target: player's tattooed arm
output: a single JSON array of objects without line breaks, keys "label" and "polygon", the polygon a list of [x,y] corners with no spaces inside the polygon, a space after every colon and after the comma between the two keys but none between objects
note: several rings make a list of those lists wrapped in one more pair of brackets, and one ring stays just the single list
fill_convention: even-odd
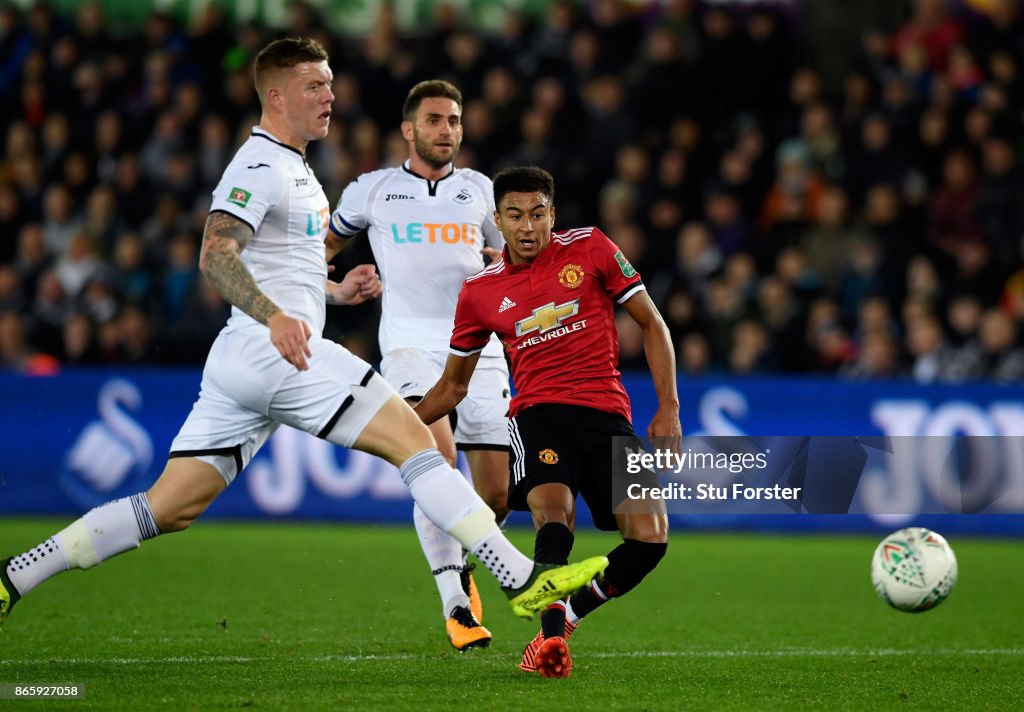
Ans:
[{"label": "player's tattooed arm", "polygon": [[261,323],[267,324],[268,319],[281,310],[260,289],[241,259],[241,255],[253,234],[251,227],[243,221],[226,212],[216,211],[209,215],[204,232],[200,258],[200,269],[209,281],[213,284],[224,299]]}]

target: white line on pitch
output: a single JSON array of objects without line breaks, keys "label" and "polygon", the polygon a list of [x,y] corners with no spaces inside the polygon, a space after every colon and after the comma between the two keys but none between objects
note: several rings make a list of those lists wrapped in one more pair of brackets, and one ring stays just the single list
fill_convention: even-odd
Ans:
[{"label": "white line on pitch", "polygon": [[[802,657],[888,657],[914,655],[926,656],[1024,656],[1024,648],[962,649],[828,649],[794,648],[775,650],[686,650],[595,652],[585,654],[589,658],[769,658]],[[185,664],[258,663],[278,661],[278,656],[179,656],[163,658],[75,658],[63,659],[52,657],[44,659],[0,660],[0,667],[19,665],[44,664],[100,665]],[[299,663],[360,662],[384,662],[389,661],[442,659],[441,655],[389,654],[369,655],[330,655],[305,657],[294,659]]]}]

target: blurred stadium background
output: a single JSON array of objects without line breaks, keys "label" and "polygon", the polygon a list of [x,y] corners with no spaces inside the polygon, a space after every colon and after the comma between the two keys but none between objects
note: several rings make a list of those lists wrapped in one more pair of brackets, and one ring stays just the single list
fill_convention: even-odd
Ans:
[{"label": "blurred stadium background", "polygon": [[[641,272],[677,343],[685,431],[724,434],[1024,435],[1024,347],[1024,152],[1024,9],[1014,0],[729,1],[497,0],[354,2],[54,0],[48,3],[6,2],[0,9],[0,463],[6,489],[0,512],[70,513],[149,483],[196,391],[198,368],[228,309],[197,271],[197,255],[211,187],[259,114],[249,66],[257,49],[277,35],[311,35],[330,48],[336,95],[330,135],[310,146],[309,159],[332,202],[358,173],[402,161],[407,151],[397,129],[407,88],[425,77],[449,77],[465,92],[465,139],[458,163],[491,173],[508,164],[537,163],[556,175],[560,224],[602,226]],[[333,451],[283,431],[212,514],[406,520],[408,501],[393,472],[376,461]],[[944,527],[1019,533],[1024,502],[1024,488],[1002,467],[984,496],[962,509],[985,513]],[[376,364],[377,305],[330,310],[327,334]],[[629,318],[620,321],[621,360],[642,430],[654,406],[639,333]],[[371,258],[365,239],[341,257],[341,268]],[[1007,463],[1024,461],[1019,439],[1008,439]],[[855,518],[815,526],[878,526]],[[914,485],[926,493],[928,475],[916,472]]]},{"label": "blurred stadium background", "polygon": [[[495,644],[482,655],[456,655],[441,638],[433,588],[410,526],[411,501],[394,468],[284,427],[188,535],[158,539],[85,575],[62,576],[23,601],[3,632],[0,682],[86,685],[81,707],[109,709],[322,708],[679,709],[941,709],[1021,709],[1019,600],[1024,582],[1024,343],[1024,9],[1017,0],[468,0],[0,1],[0,553],[24,550],[93,505],[147,488],[198,389],[200,364],[229,310],[196,270],[210,188],[259,115],[249,65],[260,46],[279,35],[312,35],[329,48],[336,80],[331,135],[310,146],[309,159],[332,202],[358,173],[402,161],[407,151],[397,131],[404,94],[418,79],[448,77],[465,92],[465,137],[459,163],[491,173],[508,164],[537,163],[556,175],[560,224],[602,226],[640,270],[677,344],[684,432],[723,435],[1000,436],[986,467],[955,475],[924,456],[905,458],[885,474],[903,515],[859,501],[858,515],[679,514],[666,560],[637,593],[594,615],[574,638],[575,676],[554,687],[516,672],[520,651],[535,631],[499,611],[496,586],[482,580]],[[888,610],[869,587],[868,564],[880,532],[915,522],[946,533],[960,558],[959,586],[938,611],[914,617]],[[655,410],[638,332],[620,320],[621,364],[641,431]],[[328,334],[376,364],[377,305],[330,310]],[[603,553],[615,537],[581,530],[575,556]],[[362,239],[338,261],[341,269],[371,257]],[[510,536],[529,551],[533,532],[522,526]]]}]

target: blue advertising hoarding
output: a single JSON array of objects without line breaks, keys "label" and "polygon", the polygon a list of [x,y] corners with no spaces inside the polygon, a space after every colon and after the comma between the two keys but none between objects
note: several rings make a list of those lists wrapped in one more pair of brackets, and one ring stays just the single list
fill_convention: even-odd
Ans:
[{"label": "blue advertising hoarding", "polygon": [[[105,501],[144,490],[158,476],[171,441],[188,412],[199,388],[199,370],[70,370],[55,376],[34,378],[10,373],[0,374],[0,514],[76,514]],[[680,380],[683,428],[687,435],[907,436],[1024,436],[1024,396],[1020,389],[987,385],[924,387],[909,383],[856,383],[811,379]],[[245,472],[214,504],[208,516],[410,522],[411,500],[395,468],[374,457],[346,450],[282,426]],[[1004,452],[994,484],[1003,495],[981,515],[924,515],[919,511],[849,515],[672,514],[675,526],[752,529],[856,530],[891,528],[912,522],[948,531],[1024,535],[1024,453]],[[643,434],[657,404],[649,377],[637,374],[624,377],[633,402],[634,425]],[[920,488],[924,500],[932,481],[927,472],[904,468],[893,473],[902,488]]]}]

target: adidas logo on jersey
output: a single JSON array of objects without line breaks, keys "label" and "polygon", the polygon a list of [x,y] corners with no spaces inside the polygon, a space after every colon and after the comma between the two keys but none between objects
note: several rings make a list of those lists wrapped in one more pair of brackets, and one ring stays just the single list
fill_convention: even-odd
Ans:
[{"label": "adidas logo on jersey", "polygon": [[507,310],[516,306],[516,303],[514,302],[506,296],[503,299],[499,307],[498,312],[501,313]]}]

